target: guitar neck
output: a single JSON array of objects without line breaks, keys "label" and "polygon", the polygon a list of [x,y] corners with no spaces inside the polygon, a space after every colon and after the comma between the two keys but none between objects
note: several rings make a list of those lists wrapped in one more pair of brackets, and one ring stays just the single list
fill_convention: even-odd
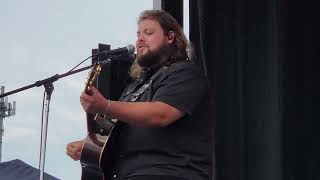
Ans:
[{"label": "guitar neck", "polygon": [[[89,89],[90,86],[93,86],[94,82],[99,74],[100,74],[101,70],[101,65],[98,63],[96,63],[89,74],[88,80],[84,89],[84,92],[89,95],[93,94],[92,93]],[[87,129],[89,133],[95,133],[96,125],[95,118],[96,114],[92,114],[88,113],[86,114],[87,118]]]}]

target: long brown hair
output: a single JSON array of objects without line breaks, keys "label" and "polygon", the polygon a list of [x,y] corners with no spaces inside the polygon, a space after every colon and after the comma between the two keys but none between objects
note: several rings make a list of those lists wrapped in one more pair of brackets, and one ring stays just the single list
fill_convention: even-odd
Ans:
[{"label": "long brown hair", "polygon": [[[142,21],[148,19],[153,20],[158,22],[163,30],[165,36],[169,34],[169,32],[174,32],[175,36],[174,35],[175,38],[172,44],[169,48],[171,49],[170,52],[171,52],[169,56],[165,62],[163,62],[163,66],[168,66],[173,63],[178,61],[189,60],[193,61],[194,60],[193,55],[193,50],[186,37],[181,27],[174,17],[173,17],[168,13],[162,10],[146,10],[141,13],[138,19],[138,24]],[[137,59],[136,59],[130,69],[130,73],[131,77],[135,78],[139,78],[142,69],[137,62]]]}]

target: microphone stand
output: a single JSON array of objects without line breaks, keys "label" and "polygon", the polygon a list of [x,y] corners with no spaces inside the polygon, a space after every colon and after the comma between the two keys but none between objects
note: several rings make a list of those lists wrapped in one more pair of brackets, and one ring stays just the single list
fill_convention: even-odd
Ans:
[{"label": "microphone stand", "polygon": [[38,87],[44,85],[45,91],[45,108],[44,108],[42,113],[45,117],[45,121],[43,121],[43,117],[42,115],[41,131],[41,135],[40,156],[39,168],[40,172],[40,180],[43,180],[44,175],[45,157],[46,148],[47,134],[48,125],[49,111],[51,96],[54,89],[53,82],[54,82],[61,78],[77,73],[81,72],[85,70],[89,69],[98,64],[102,66],[112,61],[109,57],[108,59],[103,61],[97,62],[96,63],[76,70],[70,71],[61,75],[57,74],[51,77],[38,81],[37,81],[33,84],[25,86],[9,92],[2,94],[0,94],[0,98],[13,94],[17,93],[21,91],[35,87]]},{"label": "microphone stand", "polygon": [[[41,135],[40,154],[40,160],[39,164],[40,176],[40,180],[42,180],[44,179],[44,175],[45,157],[46,147],[47,135],[48,123],[49,113],[49,109],[50,105],[51,95],[54,89],[52,82],[48,81],[50,82],[48,82],[44,84],[45,90],[45,107],[42,112],[41,131]],[[43,114],[45,118],[45,121],[43,121]]]}]

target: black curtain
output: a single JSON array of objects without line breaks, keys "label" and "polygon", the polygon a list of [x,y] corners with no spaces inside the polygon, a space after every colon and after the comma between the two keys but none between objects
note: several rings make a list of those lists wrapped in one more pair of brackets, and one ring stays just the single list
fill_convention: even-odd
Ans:
[{"label": "black curtain", "polygon": [[161,0],[161,9],[162,9],[171,14],[177,21],[182,27],[183,25],[183,0],[173,0],[175,1],[169,0]]},{"label": "black curtain", "polygon": [[215,114],[212,118],[215,122],[215,170],[214,175],[216,180],[310,180],[320,179],[320,159],[319,130],[320,124],[319,107],[319,62],[320,58],[318,29],[320,12],[317,8],[316,2],[305,0],[298,3],[287,0],[190,0],[190,38],[195,48],[198,60],[209,78],[211,83],[213,102],[212,108]]},{"label": "black curtain", "polygon": [[300,2],[285,0],[287,1],[283,1],[284,22],[283,43],[283,51],[284,55],[283,62],[284,79],[283,86],[284,90],[283,99],[283,118],[285,126],[284,133],[284,145],[285,179],[295,179],[320,180],[320,106],[320,70],[319,62],[320,58],[320,48],[319,44],[320,40],[319,32],[320,23],[319,19],[320,15],[319,7],[315,1],[308,0]]}]

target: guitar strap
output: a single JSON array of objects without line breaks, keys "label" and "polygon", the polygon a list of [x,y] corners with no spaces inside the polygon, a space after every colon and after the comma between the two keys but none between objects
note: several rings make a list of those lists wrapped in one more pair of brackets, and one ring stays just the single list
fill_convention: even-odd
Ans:
[{"label": "guitar strap", "polygon": [[[148,89],[151,84],[152,84],[153,80],[157,77],[163,72],[165,68],[163,67],[159,69],[156,73],[152,75],[150,79],[139,88],[136,92],[132,93],[132,95],[130,97],[126,98],[128,102],[134,102],[138,99],[140,95],[144,93],[146,89]],[[149,100],[151,100],[150,98]]]}]

